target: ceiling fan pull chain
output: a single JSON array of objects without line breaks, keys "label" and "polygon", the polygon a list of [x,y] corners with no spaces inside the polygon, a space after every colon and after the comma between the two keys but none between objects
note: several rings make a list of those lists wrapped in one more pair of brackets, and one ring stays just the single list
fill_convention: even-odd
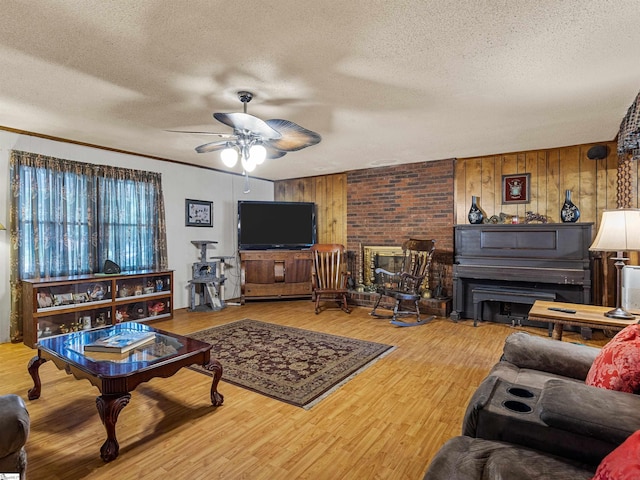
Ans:
[{"label": "ceiling fan pull chain", "polygon": [[245,184],[244,188],[243,193],[246,194],[250,193],[249,176],[247,172],[245,170],[244,174],[245,178]]}]

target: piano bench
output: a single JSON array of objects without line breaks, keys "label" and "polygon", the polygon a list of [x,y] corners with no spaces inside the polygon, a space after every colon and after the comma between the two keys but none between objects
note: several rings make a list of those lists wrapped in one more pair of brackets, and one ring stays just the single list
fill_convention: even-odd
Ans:
[{"label": "piano bench", "polygon": [[[474,309],[474,328],[478,321],[482,321],[483,305],[483,301],[498,301],[525,304],[533,305],[536,300],[556,301],[556,293],[543,292],[532,289],[505,287],[494,286],[496,287],[477,287],[472,289],[472,298]],[[549,327],[550,333],[554,325],[550,323]]]}]

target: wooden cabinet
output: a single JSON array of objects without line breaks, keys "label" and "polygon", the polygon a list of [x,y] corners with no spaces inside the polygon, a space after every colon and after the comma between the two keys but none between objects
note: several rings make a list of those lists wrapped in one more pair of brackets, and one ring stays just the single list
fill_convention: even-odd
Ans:
[{"label": "wooden cabinet", "polygon": [[173,293],[173,271],[159,271],[112,275],[85,275],[39,279],[22,280],[24,344],[33,347],[40,338],[81,330],[86,330],[111,325],[125,321],[147,321],[172,317]]},{"label": "wooden cabinet", "polygon": [[241,277],[242,303],[248,298],[262,299],[271,298],[285,298],[310,297],[312,293],[312,283],[311,279],[312,265],[312,253],[308,250],[247,250],[240,252],[241,266]]}]

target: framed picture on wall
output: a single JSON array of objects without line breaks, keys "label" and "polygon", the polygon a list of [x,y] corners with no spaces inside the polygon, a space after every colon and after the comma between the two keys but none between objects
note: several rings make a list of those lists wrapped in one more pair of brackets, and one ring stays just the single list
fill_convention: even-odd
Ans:
[{"label": "framed picture on wall", "polygon": [[522,204],[530,202],[530,173],[520,174],[502,175],[502,204]]},{"label": "framed picture on wall", "polygon": [[185,202],[185,226],[202,227],[213,227],[213,202],[209,201],[205,201],[186,199]]}]

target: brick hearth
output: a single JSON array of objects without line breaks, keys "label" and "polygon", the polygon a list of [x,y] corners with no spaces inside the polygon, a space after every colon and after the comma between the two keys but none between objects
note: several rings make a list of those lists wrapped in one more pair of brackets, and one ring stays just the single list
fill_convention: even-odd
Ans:
[{"label": "brick hearth", "polygon": [[[451,306],[452,302],[450,297],[439,299],[421,299],[420,304],[421,313],[429,315],[435,315],[441,317],[448,317],[451,311]],[[349,302],[356,305],[373,308],[374,302],[376,298],[376,294],[371,292],[361,292],[349,291]],[[383,298],[381,305],[391,306],[394,304],[387,298]]]}]

